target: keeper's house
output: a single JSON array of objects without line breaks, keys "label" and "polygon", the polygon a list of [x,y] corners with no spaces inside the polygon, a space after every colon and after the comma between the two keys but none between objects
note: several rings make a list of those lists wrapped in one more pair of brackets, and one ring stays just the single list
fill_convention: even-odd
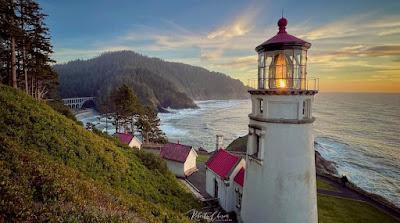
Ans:
[{"label": "keeper's house", "polygon": [[167,163],[168,169],[178,177],[185,177],[189,176],[198,170],[196,164],[197,154],[195,150],[190,146],[177,143],[168,143],[161,148],[160,155]]},{"label": "keeper's house", "polygon": [[206,192],[211,196],[218,199],[219,204],[225,211],[229,212],[233,211],[239,214],[240,210],[241,200],[243,183],[244,179],[244,174],[245,160],[240,157],[230,153],[221,148],[214,152],[214,153],[206,163]]}]

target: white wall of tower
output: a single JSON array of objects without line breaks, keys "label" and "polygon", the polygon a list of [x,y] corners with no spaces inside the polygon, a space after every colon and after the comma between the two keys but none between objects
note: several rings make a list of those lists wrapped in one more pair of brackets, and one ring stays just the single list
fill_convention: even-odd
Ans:
[{"label": "white wall of tower", "polygon": [[[248,148],[247,150],[245,184],[243,191],[243,195],[241,217],[243,222],[290,222],[309,223],[318,222],[317,216],[316,193],[315,158],[313,146],[312,125],[313,120],[311,110],[313,96],[309,95],[252,95],[252,111],[250,115]],[[259,150],[258,155],[253,155],[256,151],[256,134],[259,138]]]}]

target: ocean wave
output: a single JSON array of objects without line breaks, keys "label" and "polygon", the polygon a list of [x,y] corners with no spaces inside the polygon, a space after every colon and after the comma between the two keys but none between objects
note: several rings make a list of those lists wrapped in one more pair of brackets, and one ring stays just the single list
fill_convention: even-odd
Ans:
[{"label": "ocean wave", "polygon": [[[332,94],[327,95],[321,94],[316,101],[314,115],[318,117],[314,125],[315,147],[325,159],[336,162],[339,174],[346,174],[351,181],[366,191],[383,196],[400,207],[400,159],[399,120],[392,120],[400,115],[400,104],[393,104],[393,98],[386,99],[379,96],[372,97],[363,95],[356,95],[342,94],[338,95]],[[225,147],[234,139],[247,134],[248,130],[248,115],[251,109],[251,102],[247,100],[211,100],[207,101],[196,101],[199,109],[187,109],[179,110],[169,109],[170,113],[159,114],[161,121],[161,127],[170,139],[175,140],[197,147],[202,147],[210,151],[215,150],[215,134],[224,134]],[[373,118],[373,122],[369,122],[368,116]],[[84,120],[90,120],[87,116],[83,115]],[[364,102],[359,103],[360,99]]]},{"label": "ocean wave", "polygon": [[167,124],[163,124],[159,126],[165,134],[170,137],[188,137],[187,134],[188,134],[188,130],[178,128],[173,126],[174,125]]}]

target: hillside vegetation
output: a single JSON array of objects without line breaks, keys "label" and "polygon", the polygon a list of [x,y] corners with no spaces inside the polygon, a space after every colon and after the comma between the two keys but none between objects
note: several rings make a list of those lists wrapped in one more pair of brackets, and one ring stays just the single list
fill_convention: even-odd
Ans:
[{"label": "hillside vegetation", "polygon": [[190,209],[199,205],[192,195],[183,189],[172,174],[166,168],[165,163],[158,158],[150,154],[135,152],[131,149],[121,146],[109,137],[102,136],[88,131],[70,119],[56,112],[44,103],[35,101],[30,97],[19,91],[0,84],[0,222],[8,221],[47,222],[185,222],[190,221],[182,214]]},{"label": "hillside vegetation", "polygon": [[115,85],[117,87],[123,83],[129,84],[144,103],[157,107],[185,108],[196,107],[192,100],[223,99],[243,98],[247,97],[246,87],[238,80],[233,79],[226,75],[215,72],[211,72],[203,68],[180,63],[171,62],[167,62],[157,58],[152,58],[141,55],[131,51],[120,51],[105,53],[92,59],[71,61],[65,64],[54,65],[54,68],[59,75],[60,81],[60,91],[62,97],[92,96],[100,97],[107,97]]}]

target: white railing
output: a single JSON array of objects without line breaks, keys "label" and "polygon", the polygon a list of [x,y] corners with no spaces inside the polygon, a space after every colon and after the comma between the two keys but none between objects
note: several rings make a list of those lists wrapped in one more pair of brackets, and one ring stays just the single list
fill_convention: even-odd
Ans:
[{"label": "white railing", "polygon": [[319,89],[319,78],[262,78],[258,79],[248,79],[247,84],[247,86],[252,88],[255,89],[280,89],[301,90],[314,90],[318,91]]}]

